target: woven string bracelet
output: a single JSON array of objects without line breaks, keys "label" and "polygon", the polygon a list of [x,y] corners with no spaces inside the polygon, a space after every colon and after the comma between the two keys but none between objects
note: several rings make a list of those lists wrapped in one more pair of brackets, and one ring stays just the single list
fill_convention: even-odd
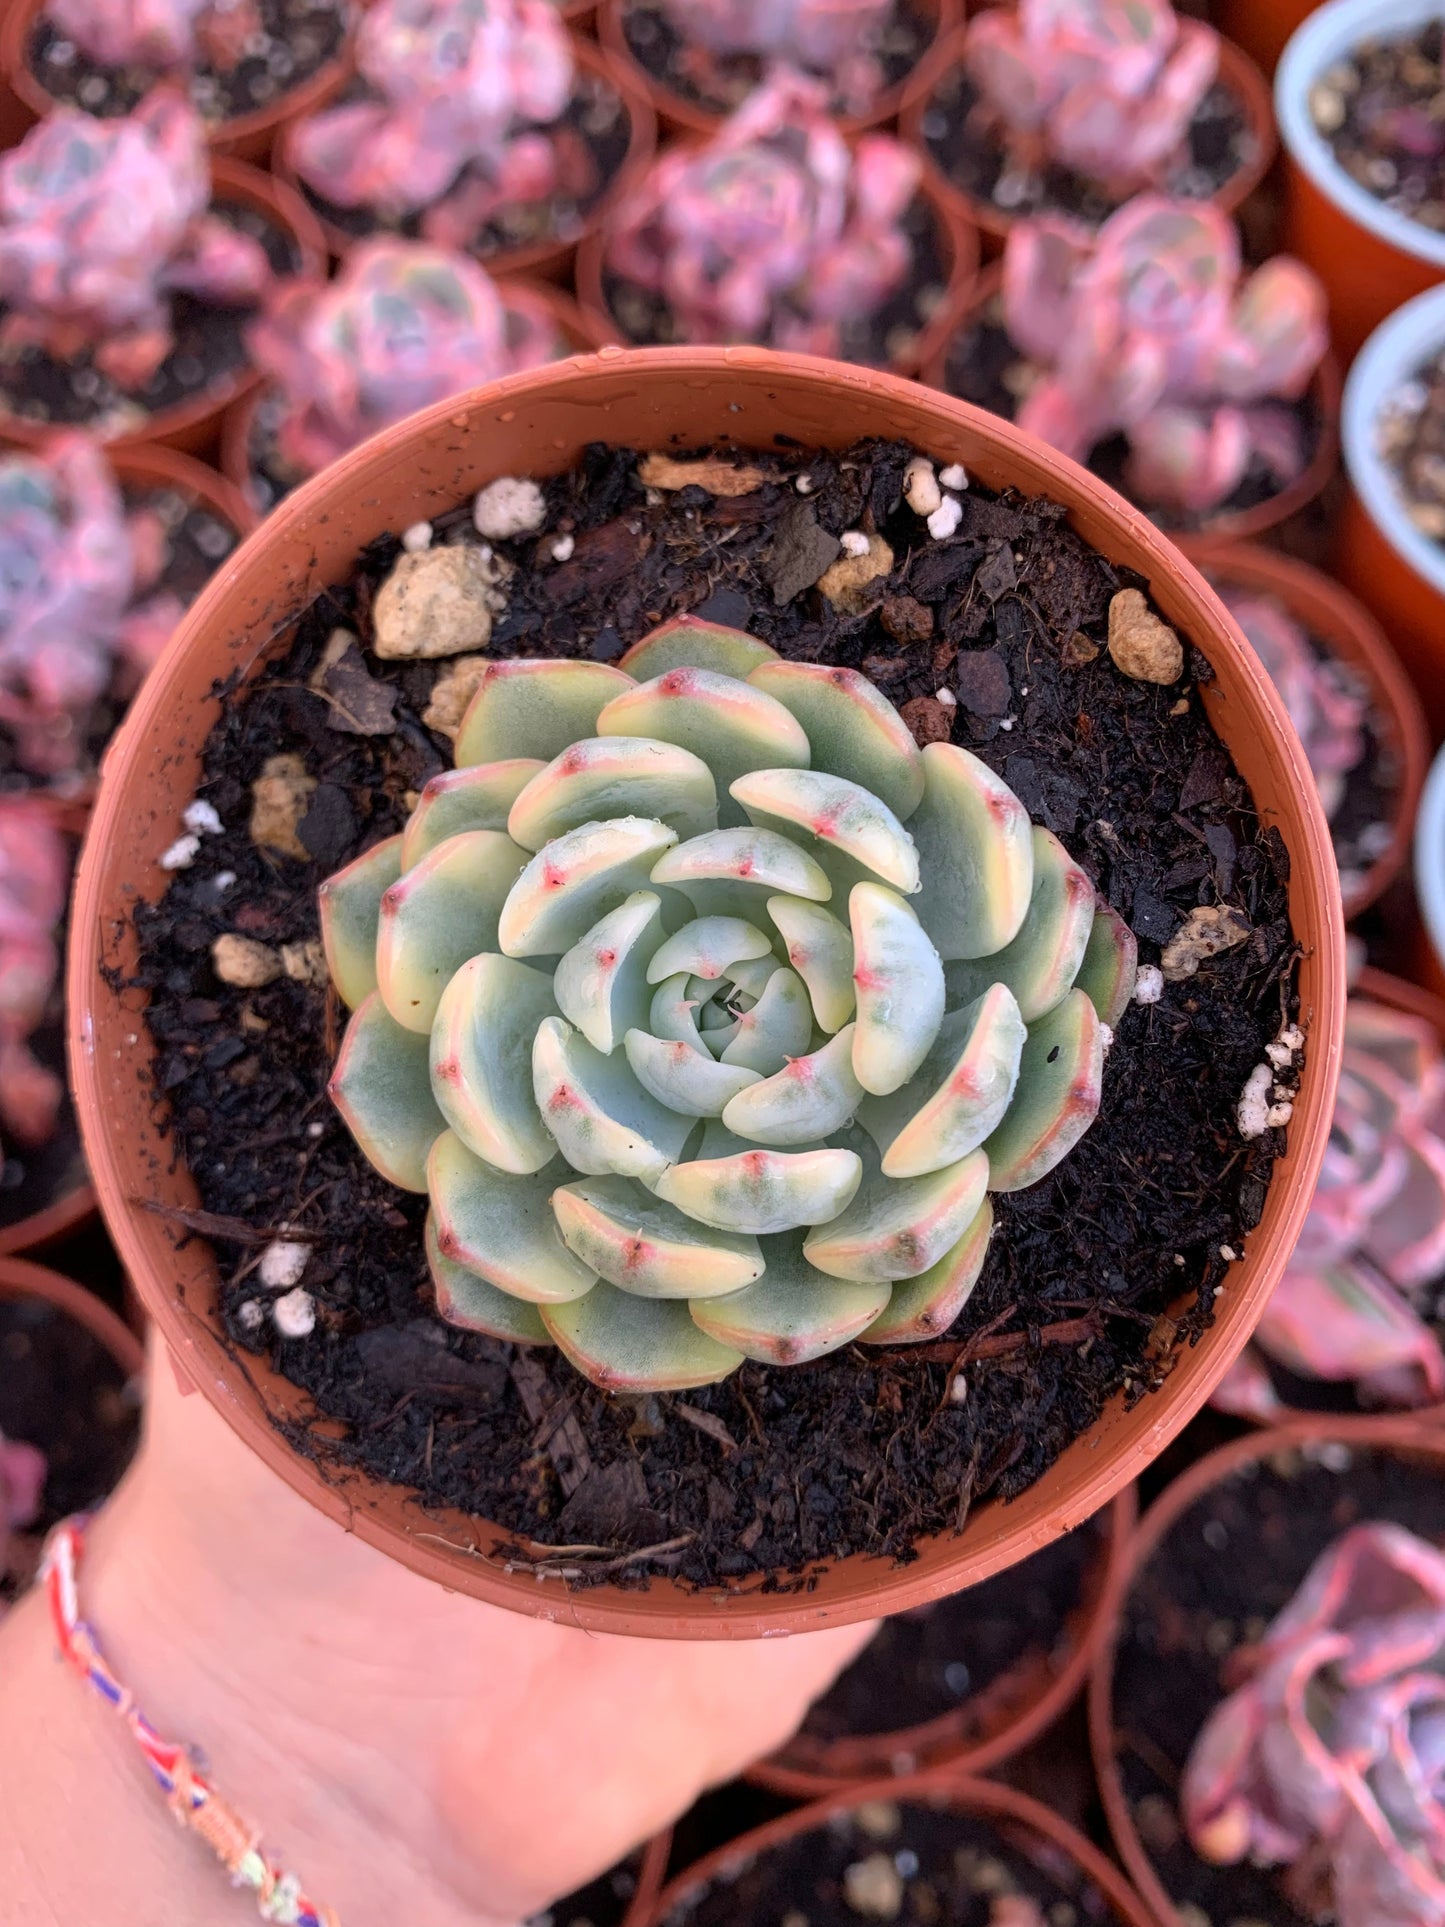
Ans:
[{"label": "woven string bracelet", "polygon": [[78,1614],[77,1572],[84,1553],[86,1521],[76,1518],[58,1525],[48,1541],[41,1576],[46,1590],[56,1637],[65,1660],[121,1719],[139,1749],[177,1821],[205,1841],[228,1872],[233,1885],[254,1891],[261,1917],[282,1927],[340,1927],[339,1916],[307,1899],[294,1876],[285,1873],[260,1850],[257,1834],[216,1792],[194,1764],[187,1748],[163,1740],[106,1663],[93,1629]]}]

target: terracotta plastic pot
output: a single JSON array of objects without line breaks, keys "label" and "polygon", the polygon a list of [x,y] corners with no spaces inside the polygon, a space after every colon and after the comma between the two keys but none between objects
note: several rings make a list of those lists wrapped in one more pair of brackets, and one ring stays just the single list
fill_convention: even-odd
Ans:
[{"label": "terracotta plastic pot", "polygon": [[[289,118],[315,111],[330,101],[344,85],[349,70],[344,41],[342,50],[303,83],[263,107],[216,124],[208,136],[212,151],[239,160],[265,165],[278,130]],[[35,24],[47,0],[12,0],[0,22],[0,73],[26,111],[27,124],[45,117],[57,104],[56,100],[39,82],[28,63],[28,49]]]},{"label": "terracotta plastic pot", "polygon": [[768,1789],[790,1797],[813,1798],[865,1781],[945,1768],[956,1774],[984,1774],[1023,1749],[1057,1720],[1083,1685],[1105,1625],[1104,1609],[1137,1518],[1137,1496],[1132,1486],[1114,1498],[1106,1528],[1107,1536],[1085,1572],[1079,1598],[1061,1626],[1052,1652],[1031,1652],[984,1690],[943,1715],[910,1727],[823,1741],[800,1731],[774,1755],[753,1767],[745,1777]]},{"label": "terracotta plastic pot", "polygon": [[[603,352],[521,375],[419,414],[350,453],[287,499],[209,585],[172,640],[112,744],[80,873],[70,952],[71,1069],[86,1143],[105,1218],[146,1305],[188,1374],[254,1452],[327,1515],[437,1582],[498,1604],[603,1631],[670,1637],[745,1637],[838,1624],[919,1605],[999,1571],[1078,1524],[1122,1490],[1200,1408],[1247,1338],[1302,1225],[1327,1138],[1338,1071],[1344,996],[1343,924],[1329,835],[1301,749],[1265,672],[1200,576],[1145,518],[1083,470],[989,415],[896,377],[815,359],[737,348]],[[976,1505],[963,1532],[922,1542],[907,1566],[858,1555],[820,1569],[798,1593],[762,1591],[758,1582],[703,1592],[657,1578],[644,1590],[551,1588],[493,1556],[494,1528],[462,1513],[423,1512],[402,1489],[344,1477],[294,1452],[275,1428],[307,1410],[306,1396],[257,1357],[239,1363],[214,1322],[218,1280],[213,1253],[146,1204],[193,1206],[197,1193],[163,1131],[151,1084],[155,1052],[133,992],[114,988],[134,972],[133,905],[160,897],[168,878],[156,865],[195,789],[221,677],[252,674],[285,645],[287,626],[324,585],[347,577],[360,550],[379,534],[443,512],[495,476],[565,471],[598,439],[646,449],[723,442],[770,448],[780,433],[804,446],[844,448],[863,435],[903,438],[991,486],[1012,486],[1065,503],[1080,538],[1148,582],[1161,613],[1205,652],[1216,675],[1200,692],[1265,821],[1278,827],[1291,858],[1290,915],[1302,952],[1298,984],[1309,1053],[1284,1155],[1212,1329],[1183,1353],[1162,1391],[1129,1404],[1121,1393],[1033,1487],[1008,1504]]]},{"label": "terracotta plastic pot", "polygon": [[[1238,510],[1224,510],[1211,517],[1201,529],[1187,536],[1174,532],[1181,545],[1252,541],[1278,528],[1315,501],[1335,475],[1340,453],[1341,379],[1339,365],[1332,352],[1327,352],[1312,378],[1309,393],[1313,397],[1321,426],[1317,445],[1307,466],[1286,488],[1254,506]],[[946,390],[946,373],[952,340],[984,315],[1001,294],[1003,282],[1002,264],[994,261],[984,268],[962,313],[942,338],[935,338],[933,355],[924,365],[920,378],[931,386]]]},{"label": "terracotta plastic pot", "polygon": [[51,1305],[73,1320],[105,1348],[128,1379],[140,1376],[144,1368],[144,1352],[141,1342],[123,1319],[90,1290],[57,1272],[9,1255],[0,1256],[0,1300],[33,1299]]},{"label": "terracotta plastic pot", "polygon": [[[938,86],[961,64],[965,30],[961,27],[943,39],[928,60],[922,64],[906,88],[899,115],[901,132],[922,156],[927,172],[941,193],[954,201],[984,237],[985,258],[997,255],[1015,219],[989,199],[979,197],[958,186],[937,162],[923,133],[923,121]],[[1269,85],[1256,66],[1241,49],[1227,39],[1221,41],[1219,79],[1240,98],[1256,145],[1256,157],[1226,182],[1211,199],[1224,211],[1232,214],[1259,184],[1274,160],[1276,141]]]},{"label": "terracotta plastic pot", "polygon": [[1323,573],[1275,550],[1249,545],[1219,545],[1207,538],[1184,537],[1179,544],[1214,583],[1268,596],[1284,606],[1333,656],[1360,675],[1369,687],[1380,734],[1401,771],[1389,845],[1343,898],[1346,919],[1353,918],[1379,899],[1406,866],[1429,755],[1429,739],[1421,702],[1382,629],[1362,604]]},{"label": "terracotta plastic pot", "polygon": [[1212,0],[1208,16],[1223,35],[1238,45],[1267,77],[1272,77],[1287,42],[1295,30],[1317,6],[1319,0]]},{"label": "terracotta plastic pot", "polygon": [[1107,1908],[1107,1913],[1081,1907],[1080,1917],[1103,1927],[1156,1927],[1144,1906],[1115,1866],[1099,1850],[1051,1810],[1011,1786],[942,1771],[908,1777],[862,1783],[784,1815],[739,1837],[696,1862],[665,1887],[641,1927],[662,1927],[712,1882],[730,1885],[742,1869],[758,1857],[826,1827],[833,1817],[871,1801],[927,1805],[999,1825],[1013,1847],[1035,1859],[1045,1873],[1057,1868],[1061,1860],[1081,1873]]},{"label": "terracotta plastic pot", "polygon": [[[916,338],[913,348],[892,365],[894,374],[924,378],[922,371],[936,358],[972,299],[978,269],[979,239],[974,227],[961,213],[956,202],[940,194],[926,173],[918,189],[928,202],[933,213],[947,277],[943,298]],[[576,287],[581,307],[614,339],[627,339],[606,298],[604,269],[614,230],[611,220],[580,244],[576,265]]]},{"label": "terracotta plastic pot", "polygon": [[[705,135],[714,131],[726,117],[723,113],[703,107],[680,92],[657,81],[633,53],[623,25],[628,0],[598,0],[597,29],[600,42],[631,72],[638,87],[647,95],[665,134]],[[895,122],[913,77],[909,75],[879,96],[868,114],[840,116],[840,124],[848,133],[886,126]],[[962,0],[912,0],[910,10],[931,24],[932,36],[924,60],[955,27],[963,12]]]},{"label": "terracotta plastic pot", "polygon": [[[159,444],[194,454],[209,454],[214,447],[224,411],[259,382],[258,374],[244,362],[211,386],[183,402],[149,415],[140,427],[101,438],[116,449]],[[320,276],[326,272],[326,250],[319,226],[305,203],[281,182],[244,163],[218,158],[211,163],[213,197],[258,210],[290,235],[299,256],[298,273]],[[37,422],[0,408],[0,439],[36,448],[56,433],[56,423]]]},{"label": "terracotta plastic pot", "polygon": [[1114,1715],[1115,1669],[1124,1608],[1135,1580],[1178,1522],[1201,1498],[1252,1464],[1268,1463],[1284,1452],[1329,1445],[1388,1450],[1425,1464],[1438,1476],[1445,1476],[1445,1435],[1408,1418],[1345,1418],[1317,1415],[1251,1434],[1206,1455],[1175,1480],[1145,1514],[1133,1538],[1111,1602],[1108,1627],[1093,1668],[1089,1690],[1090,1743],[1105,1811],[1118,1853],[1158,1927],[1191,1927],[1185,1912],[1163,1884],[1137,1826],[1123,1783]]},{"label": "terracotta plastic pot", "polygon": [[[657,122],[650,103],[629,65],[589,40],[574,36],[573,50],[579,68],[610,83],[622,98],[629,117],[629,144],[618,169],[588,217],[583,233],[573,241],[536,241],[477,258],[493,277],[536,276],[570,286],[574,255],[639,180],[652,160],[657,142]],[[326,218],[309,198],[292,163],[288,140],[284,131],[273,157],[273,172],[307,205],[333,255],[341,259],[362,239],[376,237],[356,235]]]}]

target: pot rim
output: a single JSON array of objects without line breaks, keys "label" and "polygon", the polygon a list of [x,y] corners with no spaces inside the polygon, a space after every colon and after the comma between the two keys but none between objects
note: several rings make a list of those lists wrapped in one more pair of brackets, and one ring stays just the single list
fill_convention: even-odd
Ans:
[{"label": "pot rim", "polygon": [[1440,19],[1436,0],[1329,0],[1315,9],[1290,36],[1276,70],[1273,99],[1280,138],[1290,159],[1335,207],[1381,241],[1418,260],[1445,270],[1445,234],[1435,233],[1371,195],[1343,170],[1326,140],[1316,128],[1307,108],[1308,92],[1327,68],[1365,39],[1377,39]]},{"label": "pot rim", "polygon": [[1088,1697],[1089,1736],[1096,1777],[1111,1835],[1127,1873],[1162,1927],[1188,1927],[1156,1871],[1135,1825],[1123,1787],[1114,1741],[1113,1706],[1114,1675],[1123,1610],[1137,1577],[1174,1525],[1203,1495],[1233,1476],[1242,1466],[1296,1448],[1328,1442],[1433,1455],[1445,1465],[1445,1430],[1408,1416],[1362,1417],[1314,1414],[1255,1431],[1210,1452],[1183,1471],[1148,1508],[1137,1527],[1116,1578],[1105,1629],[1091,1672]]},{"label": "pot rim", "polygon": [[0,1255],[0,1298],[31,1298],[49,1304],[81,1326],[104,1347],[129,1381],[143,1374],[145,1363],[144,1345],[123,1319],[88,1288],[52,1269],[12,1254]]},{"label": "pot rim", "polygon": [[1410,521],[1394,476],[1376,446],[1376,426],[1382,403],[1404,382],[1410,380],[1430,356],[1445,348],[1445,286],[1432,288],[1402,305],[1372,333],[1353,362],[1344,389],[1341,427],[1344,465],[1363,510],[1392,549],[1439,596],[1445,596],[1445,547],[1433,541]]},{"label": "pot rim", "polygon": [[[895,376],[807,357],[739,348],[603,351],[553,364],[436,406],[360,446],[286,499],[209,584],[179,627],[111,744],[79,875],[69,962],[69,1057],[83,1136],[108,1224],[147,1308],[204,1393],[259,1457],[322,1511],[428,1578],[498,1604],[604,1631],[663,1637],[754,1637],[850,1622],[921,1603],[997,1572],[1077,1524],[1129,1483],[1200,1407],[1243,1345],[1303,1223],[1331,1120],[1343,1029],[1344,935],[1328,833],[1299,743],[1264,672],[1197,571],[1140,514],[1085,471],[986,413]],[[1207,642],[1217,673],[1203,698],[1269,813],[1288,829],[1291,917],[1304,945],[1301,1018],[1313,1036],[1300,1097],[1257,1227],[1206,1342],[1181,1352],[1161,1392],[1126,1411],[1122,1392],[1032,1487],[1009,1505],[980,1504],[962,1534],[924,1542],[905,1568],[861,1552],[825,1568],[813,1587],[788,1594],[691,1590],[664,1576],[636,1592],[607,1585],[564,1594],[472,1542],[472,1533],[498,1529],[461,1514],[423,1515],[397,1486],[331,1480],[289,1448],[268,1416],[268,1399],[299,1408],[300,1393],[256,1358],[238,1366],[219,1331],[198,1313],[216,1286],[206,1250],[184,1251],[140,1196],[166,1186],[189,1198],[189,1176],[171,1166],[143,1097],[151,1047],[100,975],[101,962],[132,927],[121,905],[165,880],[153,862],[175,833],[164,799],[191,776],[201,754],[180,718],[209,727],[215,681],[230,660],[244,671],[280,646],[294,617],[375,532],[437,512],[526,454],[538,474],[565,467],[600,431],[618,441],[771,445],[781,405],[795,428],[822,446],[864,433],[897,434],[944,460],[965,459],[981,480],[1062,500],[1083,539],[1149,578],[1162,612]],[[415,1529],[421,1516],[462,1536]],[[111,1128],[129,1106],[129,1129]]]},{"label": "pot rim", "polygon": [[1414,881],[1420,914],[1437,960],[1445,967],[1445,748],[1434,756],[1423,790],[1416,819],[1413,860]]}]

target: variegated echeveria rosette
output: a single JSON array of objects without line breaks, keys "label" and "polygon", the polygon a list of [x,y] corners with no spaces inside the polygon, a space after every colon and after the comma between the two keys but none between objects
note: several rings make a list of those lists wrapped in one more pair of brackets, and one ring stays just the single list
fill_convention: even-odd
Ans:
[{"label": "variegated echeveria rosette", "polygon": [[1098,1113],[1105,1041],[1134,989],[1136,941],[1084,872],[983,761],[946,742],[919,749],[894,707],[856,671],[785,661],[752,636],[686,617],[663,624],[613,667],[589,661],[514,659],[488,665],[456,738],[456,767],[429,782],[404,832],[372,847],[321,888],[321,923],[333,983],[352,1014],[330,1089],[358,1144],[387,1180],[430,1198],[426,1245],[442,1318],[521,1343],[555,1343],[578,1370],[606,1389],[679,1389],[720,1380],[749,1358],[773,1365],[810,1361],[853,1340],[890,1345],[930,1339],[953,1323],[980,1274],[994,1221],[988,1193],[1030,1186],[1065,1157]]}]

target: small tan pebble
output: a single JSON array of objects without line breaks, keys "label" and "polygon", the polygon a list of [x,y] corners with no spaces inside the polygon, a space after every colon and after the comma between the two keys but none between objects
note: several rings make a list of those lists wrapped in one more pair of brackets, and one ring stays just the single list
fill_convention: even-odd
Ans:
[{"label": "small tan pebble", "polygon": [[288,752],[270,757],[263,767],[262,775],[252,784],[252,810],[249,827],[250,839],[258,846],[309,861],[309,853],[299,839],[297,826],[309,807],[309,800],[317,784],[298,755]]},{"label": "small tan pebble", "polygon": [[546,501],[539,486],[532,480],[514,477],[501,477],[484,487],[475,497],[473,507],[473,525],[486,541],[507,539],[541,530],[546,520]]},{"label": "small tan pebble", "polygon": [[943,495],[932,464],[925,457],[912,458],[905,469],[903,487],[904,498],[917,516],[925,518],[933,513],[941,504]]},{"label": "small tan pebble", "polygon": [[652,453],[643,458],[638,468],[638,476],[645,486],[671,492],[695,485],[718,497],[739,497],[753,493],[762,486],[766,478],[762,471],[754,467],[727,462],[718,458],[678,460],[661,453]]},{"label": "small tan pebble", "polygon": [[1071,1902],[1064,1900],[1054,1902],[1049,1908],[1047,1916],[1049,1927],[1077,1927],[1078,1919],[1078,1910]]},{"label": "small tan pebble", "polygon": [[1195,974],[1202,962],[1247,940],[1252,933],[1252,927],[1242,914],[1228,907],[1201,906],[1191,911],[1181,928],[1163,949],[1160,966],[1164,979],[1177,982]]},{"label": "small tan pebble", "polygon": [[375,654],[385,659],[432,659],[484,648],[490,639],[494,616],[506,606],[498,586],[508,572],[507,567],[486,548],[473,545],[452,545],[401,556],[377,593],[373,607]]},{"label": "small tan pebble", "polygon": [[992,1856],[981,1854],[976,1862],[973,1878],[974,1891],[986,1893],[1004,1894],[1014,1891],[1014,1883],[1005,1865]]},{"label": "small tan pebble", "polygon": [[1110,601],[1108,647],[1112,659],[1121,672],[1132,679],[1164,685],[1177,681],[1184,668],[1184,650],[1176,632],[1153,613],[1141,591],[1131,588],[1118,592]]},{"label": "small tan pebble", "polygon": [[1205,1630],[1203,1643],[1207,1652],[1216,1659],[1221,1659],[1231,1652],[1237,1642],[1233,1621],[1218,1619],[1211,1622]]},{"label": "small tan pebble", "polygon": [[256,1012],[252,1006],[248,1004],[242,1007],[239,1017],[239,1027],[248,1034],[257,1035],[267,1034],[271,1025]]},{"label": "small tan pebble", "polygon": [[880,1841],[893,1838],[899,1832],[902,1821],[901,1810],[895,1802],[882,1800],[874,1800],[861,1803],[855,1811],[854,1817],[859,1828],[870,1839]]},{"label": "small tan pebble", "polygon": [[454,740],[466,711],[488,666],[487,657],[470,655],[457,658],[447,664],[438,677],[421,719],[425,727]]},{"label": "small tan pebble", "polygon": [[1445,540],[1445,505],[1431,502],[1409,501],[1406,506],[1409,519],[1422,533],[1435,540]]},{"label": "small tan pebble", "polygon": [[211,956],[213,970],[222,983],[238,988],[253,989],[264,987],[281,977],[283,966],[275,951],[260,941],[241,935],[228,933],[217,938],[212,946]]},{"label": "small tan pebble", "polygon": [[904,1883],[891,1855],[881,1852],[847,1866],[844,1875],[844,1897],[853,1912],[872,1919],[895,1920],[903,1907]]},{"label": "small tan pebble", "polygon": [[326,984],[328,972],[323,946],[319,940],[311,939],[281,945],[281,963],[285,974],[291,981],[318,986]]},{"label": "small tan pebble", "polygon": [[1346,103],[1340,94],[1332,87],[1320,82],[1310,89],[1308,99],[1310,112],[1316,126],[1322,133],[1333,133],[1343,126],[1346,116]]},{"label": "small tan pebble", "polygon": [[1162,1794],[1148,1794],[1138,1800],[1134,1808],[1134,1818],[1140,1836],[1147,1845],[1157,1851],[1168,1851],[1177,1844],[1181,1836],[1180,1820],[1173,1802]]},{"label": "small tan pebble", "polygon": [[901,707],[899,712],[920,748],[932,743],[948,741],[951,737],[956,709],[945,706],[937,697],[923,696],[908,700]]},{"label": "small tan pebble", "polygon": [[320,689],[324,687],[328,673],[359,640],[354,633],[339,626],[331,631],[321,657],[308,680],[308,686],[313,689]]},{"label": "small tan pebble", "polygon": [[1169,713],[1171,717],[1180,717],[1189,713],[1189,702],[1187,698],[1181,698],[1171,706]]},{"label": "small tan pebble", "polygon": [[1046,1918],[1037,1901],[1030,1895],[1016,1892],[994,1897],[990,1907],[989,1927],[1049,1927]]},{"label": "small tan pebble", "polygon": [[1215,1927],[1212,1918],[1194,1902],[1185,1901],[1177,1904],[1177,1911],[1182,1927]]},{"label": "small tan pebble", "polygon": [[1075,630],[1063,644],[1061,650],[1061,659],[1065,667],[1082,667],[1096,660],[1101,652],[1101,645],[1079,630]]},{"label": "small tan pebble", "polygon": [[873,599],[869,592],[869,585],[891,573],[894,563],[893,551],[887,542],[875,534],[869,538],[866,554],[845,554],[825,571],[816,586],[841,614],[860,614]]}]

